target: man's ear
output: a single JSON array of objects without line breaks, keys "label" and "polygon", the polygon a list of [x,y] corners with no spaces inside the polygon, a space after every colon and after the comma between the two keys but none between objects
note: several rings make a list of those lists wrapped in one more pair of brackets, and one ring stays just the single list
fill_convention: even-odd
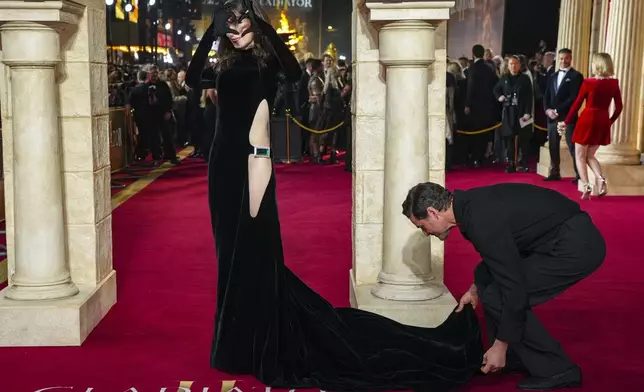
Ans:
[{"label": "man's ear", "polygon": [[429,207],[428,206],[427,211],[428,218],[435,219],[437,216],[437,210],[431,207]]}]

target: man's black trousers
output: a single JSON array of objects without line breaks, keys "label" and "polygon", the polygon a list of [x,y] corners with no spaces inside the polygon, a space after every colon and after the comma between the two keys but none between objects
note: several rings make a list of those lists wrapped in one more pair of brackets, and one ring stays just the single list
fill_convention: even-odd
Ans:
[{"label": "man's black trousers", "polygon": [[[524,264],[529,306],[533,307],[551,299],[591,274],[601,265],[605,257],[606,249],[603,237],[586,213],[581,213],[564,222],[557,230],[557,234],[520,261]],[[522,341],[509,345],[508,358],[517,357],[533,376],[548,377],[564,372],[574,365],[557,341],[551,336],[532,311],[527,310]],[[485,319],[490,345],[494,342],[503,304],[502,294],[490,271],[483,260],[475,269],[475,282],[484,310]]]},{"label": "man's black trousers", "polygon": [[[561,137],[558,132],[556,122],[548,122],[548,130],[549,150],[551,162],[550,172],[549,175],[560,175],[560,151]],[[576,174],[576,178],[578,179],[579,175],[576,163],[576,159],[575,146],[572,140],[573,133],[575,128],[575,123],[566,125],[565,135],[567,146],[573,161],[573,168]]]}]

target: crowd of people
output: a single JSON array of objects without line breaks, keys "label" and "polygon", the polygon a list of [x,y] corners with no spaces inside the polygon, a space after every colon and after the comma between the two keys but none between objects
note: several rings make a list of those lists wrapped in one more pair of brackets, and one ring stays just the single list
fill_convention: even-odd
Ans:
[{"label": "crowd of people", "polygon": [[[124,107],[136,126],[135,161],[144,161],[151,155],[153,163],[158,164],[165,160],[178,164],[175,148],[190,145],[194,146],[192,157],[207,160],[215,135],[217,116],[217,94],[216,90],[217,60],[208,62],[202,74],[202,82],[194,88],[189,87],[184,80],[187,67],[171,67],[161,71],[156,65],[110,66],[109,81],[109,107]],[[301,155],[310,157],[312,163],[337,163],[338,149],[346,148],[350,140],[350,113],[351,77],[350,68],[344,60],[337,60],[326,53],[321,59],[309,58],[301,62],[302,77],[297,83],[289,83],[282,78],[278,83],[273,115],[282,117],[291,114],[301,128]]]},{"label": "crowd of people", "polygon": [[[301,121],[305,128],[302,132],[302,149],[303,155],[309,155],[312,163],[336,163],[337,151],[339,143],[346,146],[350,132],[350,125],[351,71],[344,60],[336,61],[330,54],[325,54],[322,59],[310,58],[306,60],[303,73],[297,87],[297,106]],[[329,152],[329,160],[324,160],[325,152]],[[343,126],[339,128],[337,126],[344,122]],[[318,132],[309,132],[307,128]]]},{"label": "crowd of people", "polygon": [[[607,192],[607,184],[595,155],[599,146],[610,144],[610,127],[622,112],[622,102],[618,83],[614,76],[612,59],[605,53],[595,54],[592,59],[592,76],[584,80],[583,73],[572,67],[573,52],[563,47],[556,52],[546,52],[543,44],[531,59],[524,55],[495,56],[491,50],[475,44],[472,49],[472,60],[462,57],[456,61],[448,60],[446,113],[448,154],[446,163],[448,171],[454,164],[463,164],[477,168],[487,161],[494,164],[506,164],[506,173],[527,172],[531,170],[532,157],[538,156],[539,148],[549,141],[550,167],[546,181],[561,181],[560,143],[563,136],[574,162],[575,178],[571,181],[576,185],[580,179],[584,187],[583,199],[589,198],[592,189],[587,172],[588,165],[600,181],[598,194],[603,197]],[[578,111],[587,99],[585,114],[578,123]],[[611,116],[608,112],[613,100],[616,108]]]}]

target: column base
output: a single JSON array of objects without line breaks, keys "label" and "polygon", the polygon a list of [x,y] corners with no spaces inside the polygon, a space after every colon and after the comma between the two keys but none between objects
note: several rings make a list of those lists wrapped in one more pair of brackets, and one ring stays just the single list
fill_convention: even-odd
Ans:
[{"label": "column base", "polygon": [[397,277],[398,276],[387,274],[382,271],[379,275],[379,281],[371,290],[372,295],[381,299],[397,301],[422,301],[431,300],[440,297],[443,293],[442,288],[430,282],[434,279],[432,276],[424,276],[416,282],[411,283],[407,281],[401,283]]},{"label": "column base", "polygon": [[79,288],[72,282],[71,279],[66,282],[48,286],[37,286],[39,287],[24,286],[13,284],[4,291],[4,298],[8,300],[23,301],[46,301],[66,299],[74,296],[79,293]]},{"label": "column base", "polygon": [[[566,178],[573,178],[576,176],[573,164],[573,160],[568,150],[562,148],[560,154],[560,169],[561,177]],[[550,166],[551,161],[550,158],[549,148],[545,146],[540,148],[539,161],[537,168],[537,173],[542,176],[546,178],[549,174]]]},{"label": "column base", "polygon": [[[608,196],[637,196],[644,195],[644,166],[640,165],[610,165],[602,164],[602,173],[607,180]],[[588,168],[589,181],[593,190],[592,195],[596,196],[599,189],[599,182],[592,171]],[[579,181],[578,186],[579,191],[583,192],[583,184]]]},{"label": "column base", "polygon": [[0,347],[66,346],[80,346],[90,333],[104,317],[116,302],[116,272],[112,271],[107,277],[96,286],[90,286],[78,285],[79,292],[75,297],[54,301],[18,301],[6,299],[4,295],[9,289],[4,289],[0,294]]},{"label": "column base", "polygon": [[365,284],[357,285],[355,281],[353,270],[350,273],[350,303],[352,307],[381,315],[406,325],[421,327],[435,327],[443,323],[454,310],[457,305],[456,300],[442,282],[433,282],[432,284],[436,290],[440,291],[441,295],[434,299],[423,301],[394,301],[378,298],[372,295],[372,291],[376,286],[376,284]]}]

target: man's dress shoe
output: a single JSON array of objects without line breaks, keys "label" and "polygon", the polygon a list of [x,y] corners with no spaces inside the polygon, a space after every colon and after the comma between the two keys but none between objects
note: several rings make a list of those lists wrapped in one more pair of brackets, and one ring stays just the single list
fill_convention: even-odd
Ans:
[{"label": "man's dress shoe", "polygon": [[567,387],[579,387],[582,383],[582,376],[581,369],[577,366],[575,366],[562,373],[549,377],[528,377],[517,384],[517,388],[523,390],[533,390],[540,391],[557,389]]},{"label": "man's dress shoe", "polygon": [[557,181],[561,180],[561,176],[558,174],[551,174],[547,177],[543,178],[543,181]]}]

